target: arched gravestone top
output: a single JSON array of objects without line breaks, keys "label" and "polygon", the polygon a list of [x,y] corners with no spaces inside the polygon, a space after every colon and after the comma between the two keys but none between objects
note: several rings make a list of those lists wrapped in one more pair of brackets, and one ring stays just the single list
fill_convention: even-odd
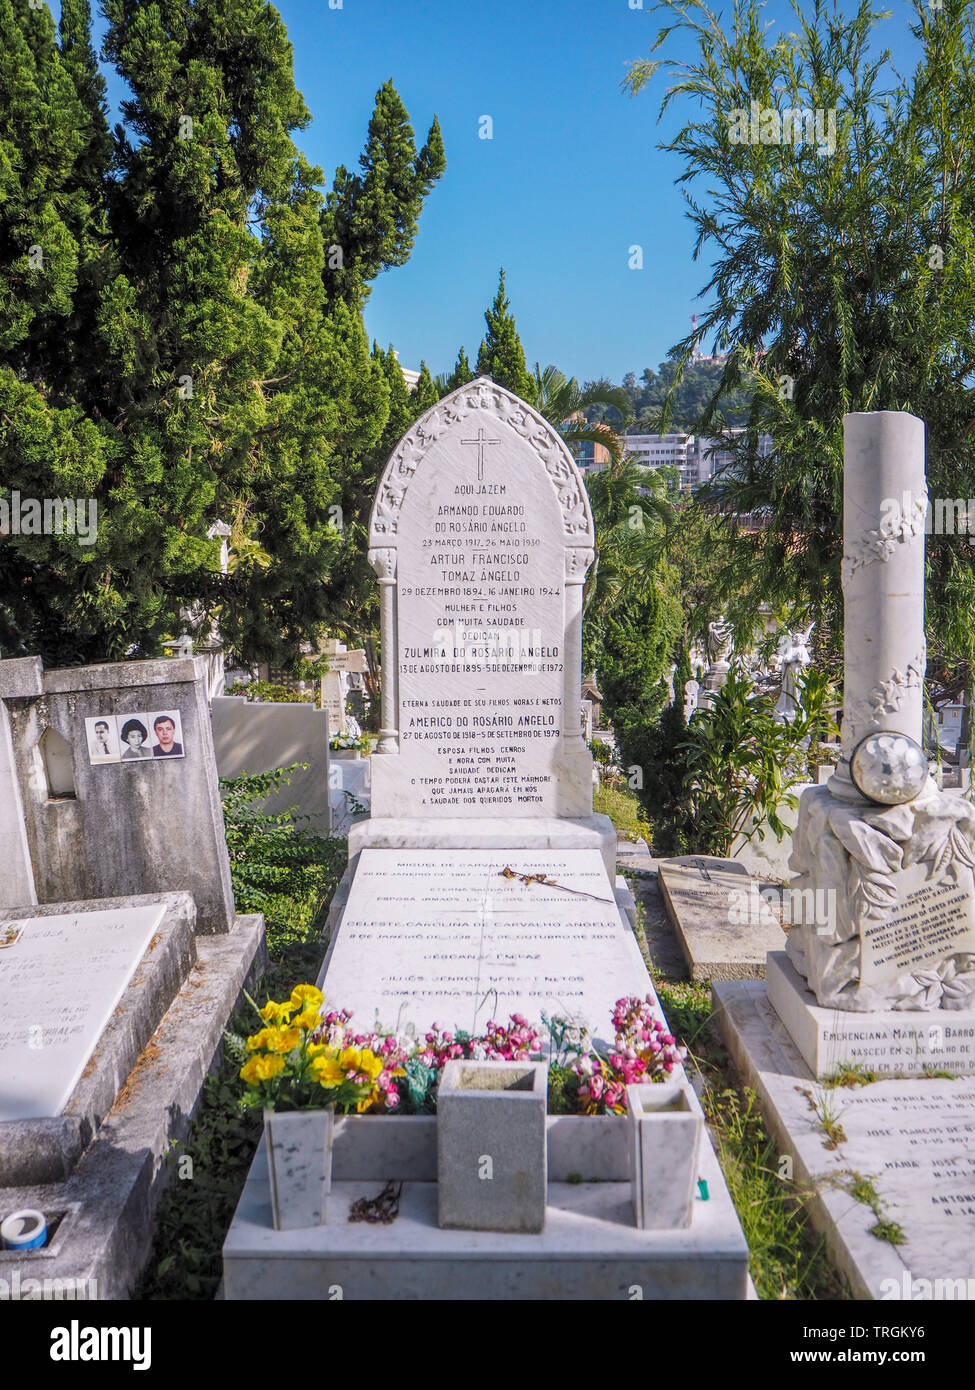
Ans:
[{"label": "arched gravestone top", "polygon": [[588,816],[591,812],[591,766],[580,728],[582,584],[594,556],[594,523],[581,473],[559,433],[527,403],[485,377],[447,395],[416,422],[395,448],[379,482],[370,525],[370,560],[379,575],[382,597],[383,701],[381,738],[373,764],[372,816]]}]

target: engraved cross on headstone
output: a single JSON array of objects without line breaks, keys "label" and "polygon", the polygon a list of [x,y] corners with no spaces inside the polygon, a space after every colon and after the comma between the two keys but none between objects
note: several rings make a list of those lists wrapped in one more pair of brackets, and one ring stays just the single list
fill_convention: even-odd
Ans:
[{"label": "engraved cross on headstone", "polygon": [[477,472],[478,481],[483,481],[484,457],[484,451],[485,445],[497,445],[501,442],[497,440],[486,440],[484,436],[484,431],[482,426],[478,431],[478,435],[476,439],[461,440],[462,445],[475,445],[478,447]]}]

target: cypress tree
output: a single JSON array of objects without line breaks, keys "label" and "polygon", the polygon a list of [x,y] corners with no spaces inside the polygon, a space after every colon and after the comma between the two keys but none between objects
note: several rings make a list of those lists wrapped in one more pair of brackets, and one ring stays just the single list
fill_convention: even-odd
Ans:
[{"label": "cypress tree", "polygon": [[447,380],[447,390],[452,391],[475,379],[475,375],[470,366],[464,347],[462,346],[459,351],[458,357],[454,368]]},{"label": "cypress tree", "polygon": [[502,267],[499,278],[499,287],[491,307],[485,313],[487,332],[480,346],[477,362],[477,376],[488,375],[498,384],[505,387],[527,401],[533,400],[533,382],[527,369],[524,351],[505,291],[505,273]]},{"label": "cypress tree", "polygon": [[360,158],[361,174],[351,174],[343,165],[337,169],[332,191],[328,194],[322,216],[322,235],[328,252],[325,277],[329,299],[343,298],[347,303],[361,305],[369,294],[368,285],[381,271],[406,263],[413,246],[422,202],[446,168],[442,137],[436,116],[433,120],[424,147],[417,153],[412,126],[402,101],[390,80],[379,89],[369,126],[367,145]]},{"label": "cypress tree", "polygon": [[[218,616],[224,636],[243,660],[287,661],[344,607],[359,604],[371,481],[393,401],[395,438],[412,418],[403,377],[391,354],[371,357],[360,314],[367,277],[407,256],[424,194],[443,164],[438,128],[413,162],[413,185],[391,199],[386,227],[359,268],[356,293],[329,294],[322,173],[303,158],[291,138],[311,119],[293,80],[291,47],[279,15],[266,0],[106,0],[105,53],[129,89],[113,139],[112,178],[108,179],[103,83],[92,51],[88,0],[64,0],[59,46],[49,11],[21,0],[0,0],[0,260],[0,479],[27,497],[93,497],[98,504],[98,538],[11,536],[0,540],[0,654],[34,651],[57,663],[151,654],[190,623],[202,631]],[[394,138],[396,94],[388,88],[385,126],[370,133],[368,184],[379,185],[382,142]],[[232,523],[230,576],[218,573],[219,546],[205,534],[217,517]],[[330,215],[362,228],[364,215],[333,192]],[[40,270],[27,255],[35,242],[45,251]]]},{"label": "cypress tree", "polygon": [[373,359],[383,374],[388,391],[388,414],[377,450],[375,477],[379,474],[394,446],[416,418],[401,367],[391,344],[385,352],[374,344]]},{"label": "cypress tree", "polygon": [[425,362],[421,360],[419,378],[410,395],[410,401],[413,417],[417,418],[428,409],[437,403],[439,396],[436,385]]}]

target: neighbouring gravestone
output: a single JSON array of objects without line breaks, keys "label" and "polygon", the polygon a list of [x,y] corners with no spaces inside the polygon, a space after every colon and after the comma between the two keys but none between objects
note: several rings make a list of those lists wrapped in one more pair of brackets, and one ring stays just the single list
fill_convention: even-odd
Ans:
[{"label": "neighbouring gravestone", "polygon": [[[201,658],[177,658],[44,670],[39,657],[0,661],[0,778],[4,769],[5,747],[12,755],[14,779],[23,814],[23,831],[36,898],[23,894],[26,866],[20,856],[17,874],[0,885],[0,906],[13,907],[36,900],[44,903],[170,891],[190,891],[196,904],[200,931],[227,932],[234,921],[234,906],[206,689],[206,664]],[[23,842],[14,826],[14,852]],[[12,814],[7,808],[0,815],[8,827]]]},{"label": "neighbouring gravestone", "polygon": [[26,1206],[43,1212],[50,1237],[42,1252],[0,1251],[0,1300],[18,1279],[25,1298],[36,1274],[88,1299],[130,1297],[149,1252],[154,1214],[173,1167],[164,1161],[173,1144],[184,1139],[204,1080],[220,1048],[227,1019],[251,977],[256,952],[263,963],[263,920],[258,916],[238,917],[231,932],[198,936],[196,907],[188,892],[27,906],[0,916],[0,1218]]},{"label": "neighbouring gravestone", "polygon": [[0,1121],[58,1116],[82,1074],[95,1046],[165,914],[162,904],[105,911],[0,920],[0,1051],[3,1079],[0,1083]]},{"label": "neighbouring gravestone", "polygon": [[658,864],[658,880],[664,905],[675,930],[692,980],[764,978],[767,952],[781,948],[785,941],[780,921],[746,869],[734,860],[703,856],[691,856],[662,861]]},{"label": "neighbouring gravestone", "polygon": [[382,729],[372,764],[372,819],[352,828],[350,855],[370,845],[549,845],[561,822],[575,844],[602,848],[611,871],[616,847],[610,821],[592,815],[592,768],[579,717],[583,583],[594,554],[594,527],[582,476],[560,436],[535,410],[484,377],[450,394],[418,420],[395,450],[379,483],[370,526],[370,560],[379,575],[383,650]]},{"label": "neighbouring gravestone", "polygon": [[0,699],[0,863],[4,867],[0,877],[0,911],[5,906],[36,904],[37,898],[27,836],[23,802],[17,776],[10,720],[6,705]]},{"label": "neighbouring gravestone", "polygon": [[[861,1068],[862,1085],[828,1088],[818,1085],[759,984],[729,981],[715,985],[715,1016],[744,1083],[757,1093],[768,1128],[780,1151],[779,1175],[800,1191],[837,1267],[848,1277],[855,1299],[975,1298],[975,1077],[949,1077],[962,1047],[975,1050],[975,1030],[963,1028],[968,1038],[955,1038],[950,1014],[941,1026],[947,1041],[933,1076],[927,1027],[910,1014],[899,1015],[899,1044],[913,1069],[910,1079],[868,1080],[867,1073],[884,1057],[886,1042],[874,1040],[874,1017],[821,1009],[824,1024],[847,1036],[843,1056]],[[870,1177],[870,1198],[855,1200],[857,1178]],[[877,1237],[877,1222],[886,1221],[897,1244]],[[824,1128],[822,1116],[832,1114],[838,1127],[830,1136]],[[922,1051],[913,1052],[912,1033]],[[859,1049],[851,1059],[850,1044]]]},{"label": "neighbouring gravestone", "polygon": [[323,706],[328,712],[330,737],[346,732],[347,724],[346,702],[349,694],[349,673],[365,674],[368,668],[364,649],[349,650],[340,642],[334,639],[327,639],[322,652],[328,659],[329,669],[320,679]]},{"label": "neighbouring gravestone", "polygon": [[257,702],[239,696],[215,697],[210,706],[216,764],[220,777],[231,778],[304,764],[289,774],[288,783],[256,803],[264,814],[279,815],[294,808],[296,816],[307,817],[300,826],[327,836],[331,826],[328,740],[331,727],[327,713],[306,702]]},{"label": "neighbouring gravestone", "polygon": [[[906,413],[881,412],[845,416],[843,580],[845,675],[842,757],[828,784],[803,791],[792,859],[795,918],[785,952],[769,954],[766,985],[727,980],[714,986],[714,1015],[746,1084],[754,1088],[789,1169],[779,1174],[812,1194],[811,1212],[858,1298],[970,1297],[975,1285],[972,1116],[975,1111],[975,860],[972,848],[975,808],[957,794],[939,791],[929,776],[921,741],[925,657],[923,614],[925,489],[923,423]],[[934,1293],[939,1282],[964,1292]]]}]

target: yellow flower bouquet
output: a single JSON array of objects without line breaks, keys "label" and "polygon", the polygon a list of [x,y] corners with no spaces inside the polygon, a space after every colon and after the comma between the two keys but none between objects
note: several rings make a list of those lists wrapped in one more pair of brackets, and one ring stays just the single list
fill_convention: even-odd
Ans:
[{"label": "yellow flower bouquet", "polygon": [[407,1057],[394,1036],[354,1034],[348,1026],[350,1014],[345,1011],[322,1015],[323,994],[314,985],[298,984],[287,1001],[269,1001],[257,1011],[264,1026],[242,1043],[247,1057],[239,1072],[245,1084],[242,1107],[278,1111],[322,1108],[333,1104],[342,1113],[393,1110],[399,1103],[397,1079],[404,1075],[402,1064]]}]

